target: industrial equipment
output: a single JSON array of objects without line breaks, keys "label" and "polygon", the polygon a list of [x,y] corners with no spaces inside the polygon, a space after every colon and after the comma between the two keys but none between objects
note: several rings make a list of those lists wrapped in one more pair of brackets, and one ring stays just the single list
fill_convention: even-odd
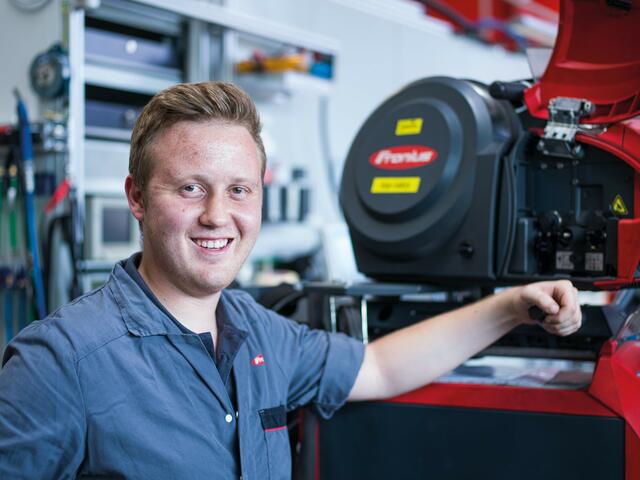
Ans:
[{"label": "industrial equipment", "polygon": [[[411,84],[384,102],[367,120],[354,141],[347,158],[342,181],[341,204],[350,230],[359,271],[377,280],[479,285],[511,284],[562,277],[588,288],[616,288],[635,283],[640,251],[633,242],[640,237],[640,202],[638,180],[640,140],[639,101],[638,74],[630,78],[639,61],[635,50],[615,47],[631,40],[637,10],[627,12],[600,2],[577,2],[573,7],[565,6],[563,18],[577,32],[588,31],[591,19],[600,12],[606,18],[597,25],[602,34],[597,42],[568,40],[572,29],[564,28],[545,74],[535,86],[495,84],[491,88],[478,82],[442,77],[427,78]],[[521,103],[523,94],[527,109],[518,114],[507,98]],[[616,29],[615,36],[605,32],[604,23]]]},{"label": "industrial equipment", "polygon": [[387,401],[348,405],[331,420],[305,434],[317,437],[313,478],[538,479],[640,479],[640,326],[636,288],[639,278],[640,238],[640,50],[632,47],[638,40],[640,4],[632,1],[562,0],[558,37],[546,71],[539,80],[486,85],[470,80],[434,76],[414,82],[390,97],[368,118],[354,140],[344,167],[340,198],[352,241],[358,269],[377,282],[358,285],[309,285],[308,291],[319,297],[333,330],[355,331],[365,340],[458,306],[503,286],[549,279],[569,279],[586,290],[620,290],[618,301],[605,307],[583,307],[585,322],[580,331],[567,338],[551,337],[535,326],[515,330],[470,362],[431,385]]}]

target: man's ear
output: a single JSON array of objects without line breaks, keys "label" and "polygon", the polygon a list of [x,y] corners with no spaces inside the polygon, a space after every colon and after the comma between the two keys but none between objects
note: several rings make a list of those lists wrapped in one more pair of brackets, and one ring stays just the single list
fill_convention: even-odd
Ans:
[{"label": "man's ear", "polygon": [[130,175],[128,175],[125,181],[125,190],[130,210],[135,218],[140,222],[143,220],[144,212],[143,196],[142,191],[138,186]]}]

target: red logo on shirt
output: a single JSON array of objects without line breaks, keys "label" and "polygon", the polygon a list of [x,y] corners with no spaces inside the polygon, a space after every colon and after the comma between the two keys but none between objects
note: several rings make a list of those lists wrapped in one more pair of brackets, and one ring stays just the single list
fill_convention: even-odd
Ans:
[{"label": "red logo on shirt", "polygon": [[255,366],[258,366],[264,364],[265,362],[264,358],[262,354],[258,354],[253,360],[252,358],[251,364]]}]

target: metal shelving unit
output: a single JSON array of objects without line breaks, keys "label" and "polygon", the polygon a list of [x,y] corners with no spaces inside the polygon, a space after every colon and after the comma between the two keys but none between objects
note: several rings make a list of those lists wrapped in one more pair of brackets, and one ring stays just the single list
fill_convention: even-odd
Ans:
[{"label": "metal shelving unit", "polygon": [[[225,6],[194,0],[103,0],[96,10],[71,9],[67,17],[70,62],[72,71],[69,100],[69,173],[77,189],[80,212],[86,212],[86,201],[97,196],[118,197],[124,200],[123,181],[127,173],[130,129],[90,124],[87,106],[95,89],[149,97],[161,90],[181,81],[202,81],[212,79],[237,82],[258,99],[265,100],[273,92],[307,91],[326,96],[331,92],[332,81],[296,72],[261,75],[235,75],[234,64],[246,54],[246,45],[278,45],[320,53],[335,60],[340,46],[332,39],[234,11]],[[121,27],[123,32],[136,31],[149,32],[149,36],[165,36],[177,44],[182,56],[180,68],[163,68],[139,64],[97,53],[91,44],[100,33],[95,31],[103,25]],[[316,245],[309,225],[289,225],[303,233],[309,245]],[[108,265],[103,259],[92,258],[85,253],[85,263]],[[279,232],[287,224],[265,230]],[[96,278],[95,268],[91,271],[92,279]],[[93,220],[85,215],[85,224]],[[267,239],[263,245],[275,244]]]}]

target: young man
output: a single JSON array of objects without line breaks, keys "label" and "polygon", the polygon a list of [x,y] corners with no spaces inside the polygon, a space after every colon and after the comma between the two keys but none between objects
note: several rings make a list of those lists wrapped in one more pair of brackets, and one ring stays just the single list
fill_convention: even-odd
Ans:
[{"label": "young man", "polygon": [[139,118],[132,134],[130,172],[124,185],[132,213],[140,223],[143,235],[143,252],[117,264],[105,286],[78,299],[25,329],[7,348],[0,377],[0,478],[62,478],[89,476],[128,478],[288,478],[291,471],[285,412],[310,402],[327,418],[346,401],[389,397],[431,382],[527,319],[527,309],[534,304],[547,313],[543,327],[562,336],[574,332],[582,322],[576,291],[569,282],[545,282],[514,288],[465,308],[428,320],[365,346],[345,336],[312,331],[260,307],[247,294],[226,290],[254,245],[260,226],[265,155],[255,106],[243,92],[228,83],[180,84],[154,96]]}]

